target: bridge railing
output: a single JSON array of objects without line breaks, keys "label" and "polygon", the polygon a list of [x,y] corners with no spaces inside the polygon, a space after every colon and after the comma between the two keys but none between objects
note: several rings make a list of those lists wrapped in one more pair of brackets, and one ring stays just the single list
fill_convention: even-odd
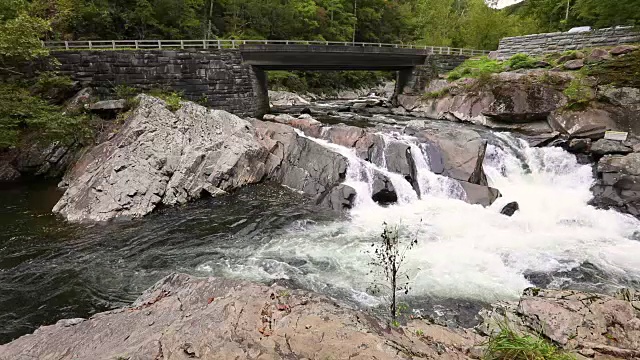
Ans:
[{"label": "bridge railing", "polygon": [[395,48],[425,50],[431,54],[460,55],[472,56],[489,54],[489,51],[472,49],[429,46],[410,44],[374,43],[362,42],[309,41],[299,40],[233,40],[212,39],[208,40],[96,40],[74,41],[48,41],[42,43],[46,49],[56,50],[160,50],[165,49],[169,50],[182,49],[237,49],[242,45],[314,45],[337,46],[373,47]]}]

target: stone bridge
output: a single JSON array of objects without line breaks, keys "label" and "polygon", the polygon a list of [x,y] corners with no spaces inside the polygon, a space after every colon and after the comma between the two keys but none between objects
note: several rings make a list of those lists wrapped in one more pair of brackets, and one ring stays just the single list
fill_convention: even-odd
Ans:
[{"label": "stone bridge", "polygon": [[231,47],[219,40],[199,41],[126,41],[54,42],[45,44],[60,63],[60,72],[85,85],[101,88],[111,88],[117,85],[124,85],[144,89],[159,88],[181,92],[188,99],[243,116],[260,116],[269,111],[267,70],[376,70],[397,71],[396,95],[424,88],[424,83],[437,74],[451,70],[470,56],[483,54],[483,51],[437,47],[416,47],[412,45],[312,42],[298,42],[288,41],[256,43],[234,40]]}]

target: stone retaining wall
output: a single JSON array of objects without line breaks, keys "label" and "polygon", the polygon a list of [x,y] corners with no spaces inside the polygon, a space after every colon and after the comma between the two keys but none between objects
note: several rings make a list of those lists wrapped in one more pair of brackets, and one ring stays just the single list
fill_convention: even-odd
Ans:
[{"label": "stone retaining wall", "polygon": [[603,29],[588,32],[574,33],[559,32],[555,33],[538,34],[515,37],[503,38],[500,42],[498,53],[498,58],[503,59],[508,58],[518,53],[525,53],[531,55],[543,55],[549,53],[586,48],[613,46],[621,44],[640,43],[640,33],[633,29]]},{"label": "stone retaining wall", "polygon": [[51,54],[61,62],[60,71],[86,86],[112,88],[118,85],[125,85],[146,90],[154,88],[159,88],[181,92],[185,98],[240,115],[258,116],[268,112],[269,106],[266,85],[266,75],[262,70],[243,64],[240,52],[231,50],[191,51],[157,51],[65,51],[55,52]]}]

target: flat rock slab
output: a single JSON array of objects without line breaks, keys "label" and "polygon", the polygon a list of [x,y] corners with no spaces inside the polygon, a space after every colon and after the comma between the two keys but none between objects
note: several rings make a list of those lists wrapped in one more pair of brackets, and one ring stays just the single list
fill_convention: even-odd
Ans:
[{"label": "flat rock slab", "polygon": [[[423,322],[412,321],[405,330],[388,330],[370,315],[347,307],[320,295],[273,286],[213,278],[196,278],[182,274],[175,274],[167,277],[148,290],[130,307],[98,314],[87,320],[80,319],[64,320],[54,325],[42,327],[33,334],[24,336],[8,344],[0,346],[0,360],[61,359],[187,359],[191,358],[219,360],[244,359],[268,360],[277,359],[410,359],[414,358],[465,359],[467,353],[479,339],[469,331],[453,330]],[[415,334],[419,328],[421,335]]]}]

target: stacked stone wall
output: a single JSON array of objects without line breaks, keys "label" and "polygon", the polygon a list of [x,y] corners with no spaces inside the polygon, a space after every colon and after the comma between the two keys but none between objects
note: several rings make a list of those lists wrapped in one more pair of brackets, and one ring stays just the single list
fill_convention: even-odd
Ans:
[{"label": "stacked stone wall", "polygon": [[503,59],[508,58],[518,53],[523,53],[531,55],[542,55],[550,53],[588,48],[614,46],[624,44],[640,43],[640,32],[631,28],[623,29],[604,29],[586,32],[574,33],[561,32],[529,35],[524,36],[503,38],[500,42],[498,53],[498,58]]},{"label": "stacked stone wall", "polygon": [[268,102],[264,72],[249,65],[243,64],[240,51],[230,50],[191,51],[65,51],[55,52],[51,54],[61,62],[60,72],[87,86],[112,88],[118,85],[125,85],[146,90],[157,88],[181,92],[186,99],[200,102],[212,107],[228,111],[238,115],[256,116],[268,112]]}]

